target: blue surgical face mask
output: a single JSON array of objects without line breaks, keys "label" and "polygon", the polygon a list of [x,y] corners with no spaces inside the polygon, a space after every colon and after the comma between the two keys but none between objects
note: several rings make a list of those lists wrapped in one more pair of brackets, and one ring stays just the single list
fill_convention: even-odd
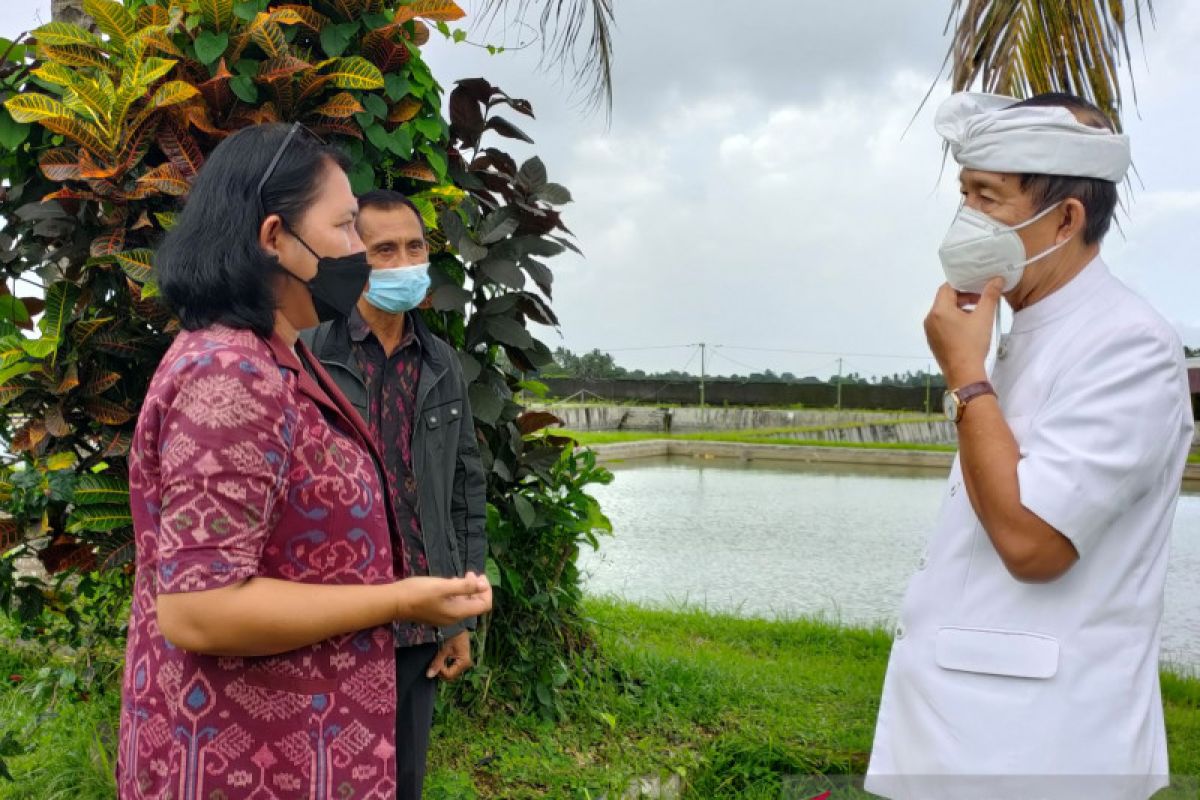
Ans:
[{"label": "blue surgical face mask", "polygon": [[370,274],[368,288],[364,296],[368,303],[385,312],[397,314],[416,308],[425,298],[430,287],[429,263],[417,265],[395,268],[373,270]]}]

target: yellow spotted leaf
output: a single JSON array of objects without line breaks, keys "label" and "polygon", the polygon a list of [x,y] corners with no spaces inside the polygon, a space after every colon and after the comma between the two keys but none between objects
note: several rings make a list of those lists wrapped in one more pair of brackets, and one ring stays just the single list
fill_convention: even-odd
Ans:
[{"label": "yellow spotted leaf", "polygon": [[418,114],[422,107],[421,101],[411,96],[407,96],[391,107],[387,119],[389,123],[400,124],[408,121],[412,119]]},{"label": "yellow spotted leaf", "polygon": [[70,118],[74,115],[61,101],[42,94],[33,93],[15,95],[3,103],[15,121],[23,123],[39,122],[43,120],[57,117]]},{"label": "yellow spotted leaf", "polygon": [[357,56],[333,59],[324,74],[336,88],[349,89],[370,90],[382,88],[384,84],[383,76],[379,69],[364,58]]},{"label": "yellow spotted leaf", "polygon": [[466,16],[466,12],[452,0],[416,0],[414,2],[401,6],[393,19],[393,23],[402,23],[417,18],[422,18],[435,21],[448,22],[456,21]]},{"label": "yellow spotted leaf", "polygon": [[233,20],[234,4],[233,0],[199,0],[199,7],[201,18],[216,31],[220,32],[229,28]]},{"label": "yellow spotted leaf", "polygon": [[150,249],[136,249],[117,253],[115,255],[118,262],[126,274],[133,280],[139,284],[151,279],[153,274],[153,255]]},{"label": "yellow spotted leaf", "polygon": [[[137,179],[138,185],[151,188],[163,194],[174,196],[182,196],[188,193],[189,186],[188,182],[172,162],[167,162],[154,168]],[[117,260],[120,260],[120,253]]]},{"label": "yellow spotted leaf", "polygon": [[301,24],[313,31],[318,32],[331,22],[329,18],[307,6],[293,5],[281,5],[274,8],[275,13],[288,12],[293,15],[295,20],[294,24]]},{"label": "yellow spotted leaf", "polygon": [[111,40],[123,48],[137,30],[136,20],[122,5],[114,0],[83,0],[82,6],[84,13],[92,18],[100,30],[109,36]]},{"label": "yellow spotted leaf", "polygon": [[41,26],[33,30],[31,35],[39,44],[51,46],[78,46],[88,48],[102,48],[102,42],[97,36],[77,25],[54,21]]},{"label": "yellow spotted leaf", "polygon": [[83,405],[86,412],[95,420],[108,425],[122,425],[133,417],[133,412],[115,403],[96,397],[86,398]]},{"label": "yellow spotted leaf", "polygon": [[40,169],[47,179],[58,182],[81,179],[80,161],[76,152],[70,148],[55,148],[43,152],[38,161]]},{"label": "yellow spotted leaf", "polygon": [[366,110],[359,101],[348,92],[340,92],[315,109],[313,113],[336,119],[343,119]]},{"label": "yellow spotted leaf", "polygon": [[39,58],[44,61],[53,61],[69,67],[91,67],[99,69],[105,69],[110,65],[105,57],[97,50],[91,47],[76,45],[67,45],[57,46],[39,43],[38,48]]},{"label": "yellow spotted leaf", "polygon": [[150,27],[165,26],[169,24],[169,15],[167,9],[158,5],[148,5],[140,9],[138,13],[137,22],[138,28],[143,29]]},{"label": "yellow spotted leaf", "polygon": [[414,161],[406,164],[395,170],[395,174],[412,179],[432,183],[436,183],[438,179],[433,170],[427,165],[423,163]]}]

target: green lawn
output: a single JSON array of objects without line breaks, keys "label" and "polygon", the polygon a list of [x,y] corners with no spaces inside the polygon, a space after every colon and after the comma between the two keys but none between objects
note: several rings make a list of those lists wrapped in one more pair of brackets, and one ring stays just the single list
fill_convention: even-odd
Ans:
[{"label": "green lawn", "polygon": [[[715,615],[696,610],[655,610],[595,598],[587,604],[612,669],[569,684],[575,710],[566,720],[548,721],[493,709],[479,714],[446,707],[439,712],[426,795],[431,800],[479,798],[613,798],[636,777],[679,775],[685,799],[776,798],[795,776],[860,774],[865,771],[890,640],[887,632],[846,628],[811,620],[772,622]],[[10,760],[19,782],[0,785],[0,798],[110,798],[111,740],[118,704],[114,689],[83,704],[61,704],[33,735],[34,753]],[[1165,673],[1163,683],[1172,766],[1177,775],[1200,775],[1200,680]],[[2,678],[12,673],[27,674],[39,666],[5,652],[0,645],[0,726],[19,729],[47,708]]]},{"label": "green lawn", "polygon": [[812,447],[836,447],[860,449],[882,449],[920,451],[955,452],[957,448],[953,445],[935,445],[927,444],[836,442],[808,439],[787,438],[782,434],[810,432],[817,429],[805,428],[801,429],[752,429],[737,431],[718,431],[682,434],[668,434],[653,432],[616,431],[590,432],[555,430],[554,434],[570,436],[585,445],[597,445],[655,440],[703,441],[754,444],[769,444]]},{"label": "green lawn", "polygon": [[[569,436],[585,446],[656,440],[708,441],[753,444],[770,444],[811,447],[837,447],[857,449],[881,449],[914,451],[957,452],[957,446],[948,444],[870,443],[850,442],[835,442],[812,439],[785,438],[780,434],[815,430],[811,428],[799,429],[750,429],[738,431],[717,431],[681,434],[668,434],[656,432],[616,431],[592,432],[586,431],[554,430],[555,434]],[[1187,463],[1200,464],[1200,453],[1190,453],[1187,459]]]}]

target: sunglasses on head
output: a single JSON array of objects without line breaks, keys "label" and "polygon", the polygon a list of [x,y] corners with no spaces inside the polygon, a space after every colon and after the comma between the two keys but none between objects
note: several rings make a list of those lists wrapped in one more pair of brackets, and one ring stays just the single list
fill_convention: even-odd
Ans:
[{"label": "sunglasses on head", "polygon": [[297,121],[291,127],[274,154],[258,184],[256,194],[260,215],[264,220],[267,215],[263,198],[263,189],[274,173],[281,159],[292,141],[298,134],[303,133],[322,145],[327,145],[326,141],[306,126]]}]

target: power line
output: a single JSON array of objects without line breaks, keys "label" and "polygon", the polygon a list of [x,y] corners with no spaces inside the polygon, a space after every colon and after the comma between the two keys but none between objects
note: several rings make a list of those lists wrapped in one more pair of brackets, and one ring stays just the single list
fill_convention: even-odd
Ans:
[{"label": "power line", "polygon": [[725,349],[748,351],[781,353],[838,357],[836,356],[874,358],[891,358],[909,360],[929,360],[929,354],[921,355],[910,355],[867,353],[841,353],[833,351],[817,351],[777,348],[744,347],[738,346],[720,345]]}]

